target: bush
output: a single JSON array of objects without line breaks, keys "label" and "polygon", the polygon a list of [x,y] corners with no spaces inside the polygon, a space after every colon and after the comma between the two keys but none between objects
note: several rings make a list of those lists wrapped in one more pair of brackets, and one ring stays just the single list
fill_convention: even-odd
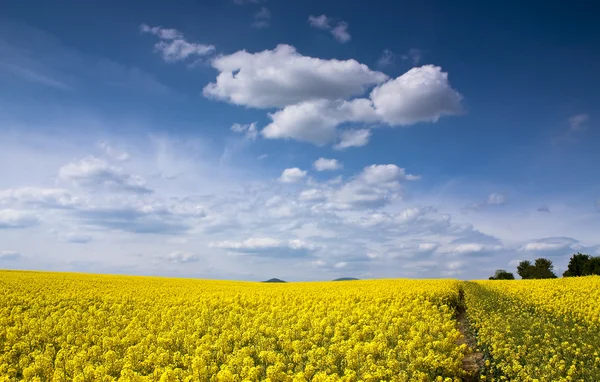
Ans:
[{"label": "bush", "polygon": [[497,271],[496,269],[495,275],[489,278],[489,280],[514,280],[515,278],[513,274],[502,269],[498,269]]}]

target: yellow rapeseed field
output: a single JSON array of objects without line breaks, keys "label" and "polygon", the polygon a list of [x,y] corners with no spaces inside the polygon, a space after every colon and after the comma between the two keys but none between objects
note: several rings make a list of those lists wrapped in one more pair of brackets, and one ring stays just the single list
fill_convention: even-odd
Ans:
[{"label": "yellow rapeseed field", "polygon": [[460,381],[468,374],[462,369],[464,356],[471,351],[463,342],[456,320],[456,305],[464,303],[473,334],[485,358],[481,380],[538,381],[600,381],[600,277],[545,280],[460,282],[455,280],[386,280],[273,284],[241,282],[36,272],[0,271],[0,381],[341,381]]},{"label": "yellow rapeseed field", "polygon": [[461,364],[467,345],[459,345],[460,334],[454,316],[461,282],[453,280],[391,280],[276,284],[141,277],[2,271],[0,277],[0,381],[257,381],[359,381],[459,381],[463,375]]},{"label": "yellow rapeseed field", "polygon": [[486,363],[488,367],[487,374],[494,380],[527,381],[600,381],[600,276],[545,280],[491,281],[467,282],[464,286],[467,312],[479,344],[489,358]]}]

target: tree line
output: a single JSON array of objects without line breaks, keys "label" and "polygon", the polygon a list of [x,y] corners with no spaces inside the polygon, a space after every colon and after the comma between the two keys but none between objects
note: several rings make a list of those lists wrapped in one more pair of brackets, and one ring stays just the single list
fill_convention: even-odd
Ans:
[{"label": "tree line", "polygon": [[[565,277],[572,277],[594,275],[600,275],[600,256],[591,256],[587,254],[578,253],[571,256],[567,269],[562,276]],[[559,277],[554,272],[554,267],[551,260],[544,258],[538,258],[533,263],[527,260],[521,261],[517,267],[517,274],[523,279],[546,279]],[[488,279],[493,280],[515,280],[514,274],[503,269],[498,269],[493,276]]]}]

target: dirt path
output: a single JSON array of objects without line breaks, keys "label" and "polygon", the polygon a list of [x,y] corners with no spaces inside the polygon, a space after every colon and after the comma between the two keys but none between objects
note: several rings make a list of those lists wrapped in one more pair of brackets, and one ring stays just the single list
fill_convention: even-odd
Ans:
[{"label": "dirt path", "polygon": [[467,376],[463,380],[468,382],[475,381],[480,381],[479,376],[483,366],[483,353],[476,350],[477,346],[476,340],[471,331],[467,317],[464,299],[464,294],[462,290],[459,291],[459,303],[457,309],[456,308],[457,314],[456,319],[458,323],[458,328],[462,335],[462,337],[458,343],[461,344],[466,343],[469,347],[469,348],[463,359],[463,369],[467,372]]}]

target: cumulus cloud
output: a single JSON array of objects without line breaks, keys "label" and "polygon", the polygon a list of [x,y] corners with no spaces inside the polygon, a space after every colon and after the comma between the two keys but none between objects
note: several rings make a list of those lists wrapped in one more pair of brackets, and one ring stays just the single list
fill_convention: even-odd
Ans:
[{"label": "cumulus cloud", "polygon": [[298,239],[286,240],[282,240],[269,237],[257,237],[238,242],[228,241],[214,242],[210,243],[209,247],[225,249],[230,251],[272,257],[291,257],[304,256],[316,250],[315,246]]},{"label": "cumulus cloud", "polygon": [[285,169],[279,179],[280,182],[285,183],[296,183],[300,181],[306,177],[307,173],[307,171],[299,169],[300,168],[287,168],[289,169]]},{"label": "cumulus cloud", "polygon": [[317,187],[301,191],[300,200],[318,203],[312,208],[318,210],[345,210],[379,208],[393,201],[401,198],[402,191],[401,180],[417,179],[418,177],[406,174],[405,170],[393,164],[386,165],[372,165],[366,167],[358,174],[345,183],[335,184],[322,184]]},{"label": "cumulus cloud", "polygon": [[66,181],[70,181],[80,186],[93,189],[102,188],[117,191],[123,191],[139,193],[150,193],[153,191],[147,187],[145,180],[141,177],[136,175],[126,174],[121,168],[109,165],[105,160],[96,157],[90,156],[76,162],[70,163],[60,168],[59,173],[59,178]]},{"label": "cumulus cloud", "polygon": [[29,212],[21,211],[10,209],[2,209],[0,212],[0,229],[24,228],[36,225],[40,223],[39,219],[36,215]]},{"label": "cumulus cloud", "polygon": [[271,50],[254,53],[239,51],[229,55],[219,56],[212,61],[212,66],[220,72],[215,82],[208,84],[203,91],[205,96],[239,105],[260,108],[283,107],[301,102],[322,99],[333,100],[344,99],[361,94],[374,85],[381,83],[388,78],[385,74],[371,70],[365,65],[353,60],[328,60],[305,56],[298,53],[294,47],[282,44]]},{"label": "cumulus cloud", "polygon": [[189,263],[196,262],[200,260],[200,258],[197,254],[189,253],[191,252],[178,251],[174,251],[165,256],[166,260],[175,263]]},{"label": "cumulus cloud", "polygon": [[232,131],[240,134],[244,134],[245,138],[252,141],[256,140],[258,136],[258,130],[255,122],[248,124],[244,124],[234,123],[231,127]]},{"label": "cumulus cloud", "polygon": [[332,171],[337,170],[342,168],[342,164],[336,159],[328,159],[322,157],[318,159],[313,163],[313,167],[318,171]]},{"label": "cumulus cloud", "polygon": [[12,251],[0,250],[0,261],[14,261],[22,259],[23,257],[20,253],[16,251]]},{"label": "cumulus cloud", "polygon": [[366,183],[371,185],[376,184],[388,184],[402,179],[409,180],[418,180],[420,177],[410,174],[406,174],[405,169],[401,168],[394,164],[388,164],[384,165],[371,165],[366,167],[361,174],[360,177]]},{"label": "cumulus cloud", "polygon": [[333,147],[338,150],[341,150],[352,147],[361,147],[367,145],[370,139],[371,135],[371,131],[367,129],[353,129],[340,132],[340,141]]},{"label": "cumulus cloud", "polygon": [[348,123],[367,124],[381,123],[393,126],[414,124],[420,122],[435,122],[443,115],[459,114],[461,110],[461,95],[451,88],[447,80],[447,73],[442,72],[440,67],[425,66],[413,69],[399,77],[374,88],[369,99],[359,98],[348,100],[339,100],[322,99],[299,102],[269,115],[272,121],[261,132],[264,137],[270,139],[293,139],[321,146],[342,139],[335,147],[339,149],[367,144],[370,133],[364,129],[339,131],[338,126]]},{"label": "cumulus cloud", "polygon": [[167,62],[176,62],[185,60],[191,57],[202,57],[212,54],[215,50],[214,45],[191,43],[185,40],[182,33],[174,29],[169,29],[158,26],[152,27],[145,24],[140,25],[140,31],[144,33],[149,33],[156,36],[161,40],[154,45],[155,51],[159,52],[164,60]]},{"label": "cumulus cloud", "polygon": [[348,24],[344,21],[339,20],[335,26],[336,27],[332,27],[332,19],[327,16],[323,14],[319,16],[309,16],[308,21],[310,26],[317,29],[326,30],[330,31],[330,32],[339,43],[345,43],[351,40],[351,36],[348,30]]},{"label": "cumulus cloud", "polygon": [[271,16],[271,12],[265,7],[260,7],[262,8],[253,15],[254,20],[251,26],[258,29],[263,29],[269,27],[270,23]]},{"label": "cumulus cloud", "polygon": [[[271,139],[284,139],[289,138],[312,143],[321,146],[335,141],[338,136],[337,126],[346,122],[374,122],[378,119],[368,99],[357,99],[350,101],[332,101],[323,99],[314,101],[308,101],[285,107],[284,109],[269,115],[272,120],[261,132],[264,137]],[[347,137],[347,142],[352,137]]]},{"label": "cumulus cloud", "polygon": [[421,122],[436,122],[442,115],[456,115],[462,112],[461,100],[462,96],[449,85],[447,73],[443,72],[439,66],[427,65],[417,68],[413,68],[397,78],[389,81],[373,89],[370,96],[376,110],[382,121],[390,125],[409,125]]}]

